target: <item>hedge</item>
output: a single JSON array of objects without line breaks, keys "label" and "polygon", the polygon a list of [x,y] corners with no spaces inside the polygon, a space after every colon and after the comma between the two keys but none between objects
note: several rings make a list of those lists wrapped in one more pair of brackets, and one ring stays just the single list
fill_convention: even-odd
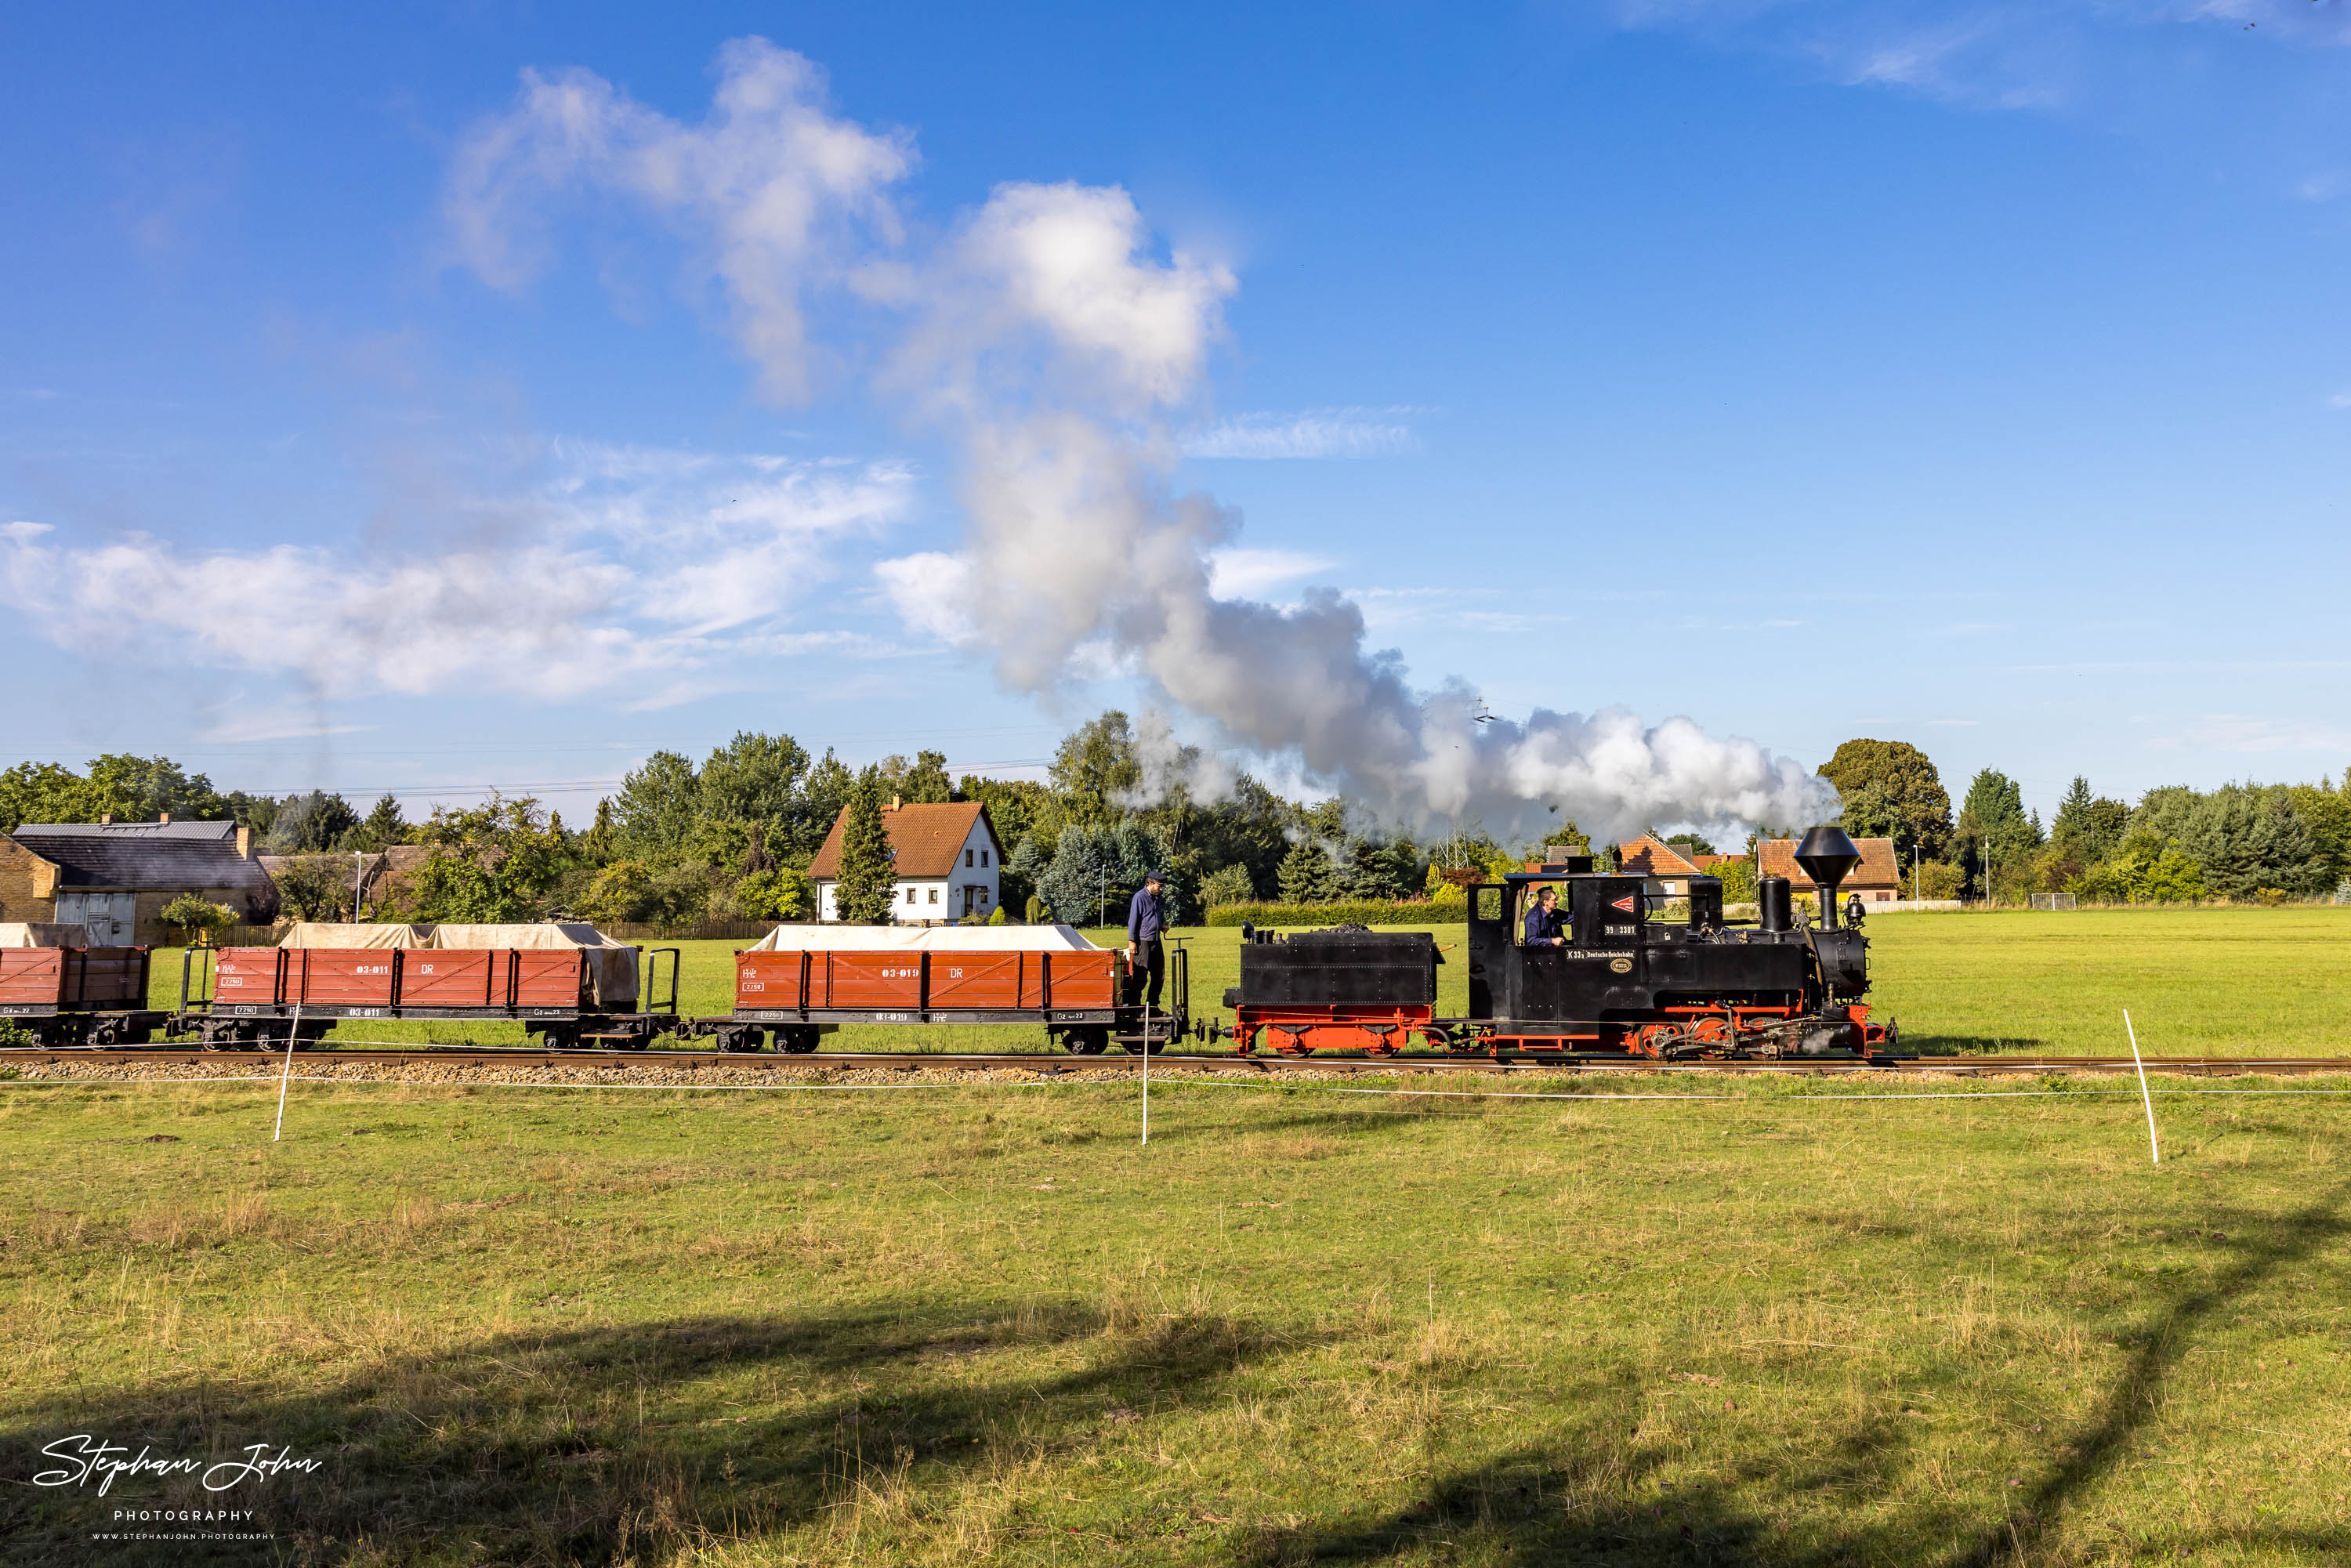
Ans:
[{"label": "hedge", "polygon": [[1231,927],[1246,924],[1264,927],[1325,927],[1348,923],[1370,925],[1423,925],[1458,924],[1466,919],[1466,904],[1452,902],[1442,904],[1425,900],[1396,902],[1341,902],[1299,904],[1238,903],[1220,905],[1207,912],[1206,924],[1212,927]]}]

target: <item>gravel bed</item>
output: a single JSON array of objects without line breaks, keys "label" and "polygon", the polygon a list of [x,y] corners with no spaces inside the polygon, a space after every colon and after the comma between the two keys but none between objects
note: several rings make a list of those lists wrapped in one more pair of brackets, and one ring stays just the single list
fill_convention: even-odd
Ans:
[{"label": "gravel bed", "polygon": [[[1133,1062],[986,1067],[684,1064],[643,1060],[612,1064],[453,1062],[419,1059],[403,1061],[338,1061],[326,1055],[296,1055],[292,1076],[303,1082],[586,1086],[930,1086],[1136,1082],[1140,1066]],[[1722,1092],[1745,1081],[1730,1073],[1701,1089],[1691,1073],[1672,1074],[1671,1086],[1647,1072],[1562,1072],[1510,1076],[1505,1082],[1466,1073],[1455,1083],[1415,1073],[1405,1092],[1501,1093],[1549,1091],[1600,1095],[1626,1092]],[[16,1064],[21,1079],[95,1082],[277,1080],[278,1071],[247,1061],[78,1061],[66,1060]],[[1263,1084],[1361,1083],[1365,1075],[1355,1071],[1296,1067],[1271,1071],[1236,1064],[1233,1068],[1164,1068],[1153,1075],[1164,1083],[1176,1079],[1216,1079]],[[1837,1075],[1836,1083],[1852,1091],[1895,1088],[1930,1089],[1936,1082],[1895,1072],[1858,1071]],[[1971,1074],[1970,1082],[2038,1076],[2022,1072]],[[1374,1074],[1384,1087],[1396,1081]]]}]

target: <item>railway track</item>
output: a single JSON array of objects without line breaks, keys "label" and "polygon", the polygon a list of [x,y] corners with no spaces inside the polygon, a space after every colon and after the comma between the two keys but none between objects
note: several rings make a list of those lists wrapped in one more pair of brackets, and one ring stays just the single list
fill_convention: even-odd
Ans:
[{"label": "railway track", "polygon": [[[1933,1078],[1993,1073],[2097,1074],[2131,1071],[2130,1057],[1977,1056],[1901,1058],[1869,1063],[1844,1061],[1591,1061],[1427,1057],[1240,1057],[1228,1053],[1165,1053],[1151,1059],[1154,1072],[1248,1069],[1270,1074],[1301,1070],[1374,1075],[1436,1074],[1523,1075],[1539,1072],[1781,1074],[1816,1075],[1882,1071]],[[297,1053],[307,1063],[551,1066],[628,1066],[763,1068],[1029,1069],[1058,1074],[1125,1065],[1140,1071],[1142,1058],[1078,1057],[1042,1053],[842,1052],[795,1054],[508,1047],[423,1046],[318,1050]],[[260,1064],[282,1062],[283,1051],[164,1047],[108,1048],[0,1048],[0,1067],[15,1064],[168,1063]],[[2351,1073],[2351,1058],[2149,1057],[2143,1063],[2150,1072],[2191,1075]]]}]

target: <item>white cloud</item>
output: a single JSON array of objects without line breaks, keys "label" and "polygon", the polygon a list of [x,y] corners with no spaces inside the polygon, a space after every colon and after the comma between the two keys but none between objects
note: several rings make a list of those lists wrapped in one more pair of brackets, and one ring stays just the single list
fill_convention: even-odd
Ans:
[{"label": "white cloud", "polygon": [[140,535],[91,544],[47,542],[44,525],[12,527],[0,549],[0,599],[62,648],[124,632],[150,659],[286,674],[319,701],[465,690],[565,700],[621,686],[631,702],[680,700],[743,678],[723,667],[742,658],[805,651],[778,629],[811,583],[831,574],[828,544],[879,533],[901,517],[910,484],[905,470],[557,443],[550,477],[534,495],[484,504],[502,518],[492,534],[454,546],[407,539],[364,549],[284,544],[248,549],[193,550]]},{"label": "white cloud", "polygon": [[241,692],[228,701],[206,708],[213,720],[196,737],[208,744],[227,745],[320,737],[371,731],[381,727],[369,724],[336,724],[328,719],[315,707],[263,705],[243,706]]},{"label": "white cloud", "polygon": [[924,552],[878,563],[874,570],[896,612],[908,624],[958,647],[971,647],[978,642],[978,630],[969,610],[973,587],[970,564],[960,557],[942,552]]},{"label": "white cloud", "polygon": [[2325,47],[2351,43],[2351,19],[2337,5],[2304,0],[1599,0],[1595,9],[1621,28],[1685,32],[1714,47],[1759,52],[1804,61],[1830,79],[1849,85],[1889,88],[1972,106],[2001,109],[2044,109],[2074,102],[2096,89],[2116,48],[2146,37],[2168,48],[2157,29],[2196,28],[2252,33],[2255,39]]},{"label": "white cloud", "polygon": [[1185,455],[1197,459],[1253,460],[1368,458],[1417,451],[1417,438],[1402,416],[1416,411],[1409,409],[1371,410],[1342,408],[1291,414],[1251,413],[1227,420],[1184,438],[1180,446]]},{"label": "white cloud", "polygon": [[1209,551],[1209,591],[1217,597],[1261,597],[1274,588],[1327,572],[1339,564],[1333,558],[1289,549],[1228,547]]},{"label": "white cloud", "polygon": [[2351,409],[2351,388],[2334,392],[2328,399],[2328,406],[2337,409]]},{"label": "white cloud", "polygon": [[899,225],[885,193],[914,166],[911,141],[902,133],[874,133],[825,113],[823,73],[806,58],[755,37],[729,42],[718,55],[719,85],[705,122],[690,127],[638,104],[590,72],[525,73],[515,108],[474,126],[453,158],[442,208],[455,258],[496,287],[518,289],[544,268],[549,211],[566,197],[608,193],[635,199],[695,242],[701,268],[722,283],[735,308],[737,330],[773,396],[797,400],[809,392],[810,365],[802,296],[812,287],[840,281],[865,235],[894,239]]},{"label": "white cloud", "polygon": [[53,531],[53,526],[22,519],[0,525],[0,537],[20,545],[28,545],[40,537]]}]

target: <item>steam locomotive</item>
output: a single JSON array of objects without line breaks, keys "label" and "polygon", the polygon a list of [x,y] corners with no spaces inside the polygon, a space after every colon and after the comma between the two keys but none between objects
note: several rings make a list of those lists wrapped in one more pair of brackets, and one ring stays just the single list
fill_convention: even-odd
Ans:
[{"label": "steam locomotive", "polygon": [[[1596,869],[1592,856],[1546,863],[1468,888],[1468,1017],[1437,1017],[1437,968],[1446,961],[1430,935],[1343,929],[1286,935],[1244,928],[1239,985],[1224,995],[1234,1023],[1209,1032],[1248,1052],[1261,1042],[1286,1055],[1342,1048],[1386,1056],[1416,1042],[1452,1052],[1661,1059],[1872,1056],[1893,1050],[1896,1027],[1871,1020],[1862,902],[1855,896],[1839,924],[1836,892],[1861,857],[1846,833],[1826,825],[1808,831],[1794,858],[1821,891],[1819,924],[1797,912],[1787,878],[1762,878],[1755,923],[1726,921],[1719,878],[1692,878],[1683,921],[1657,918],[1667,902],[1636,875]],[[1558,889],[1566,918],[1560,943],[1529,944],[1526,916],[1543,889]]]}]

